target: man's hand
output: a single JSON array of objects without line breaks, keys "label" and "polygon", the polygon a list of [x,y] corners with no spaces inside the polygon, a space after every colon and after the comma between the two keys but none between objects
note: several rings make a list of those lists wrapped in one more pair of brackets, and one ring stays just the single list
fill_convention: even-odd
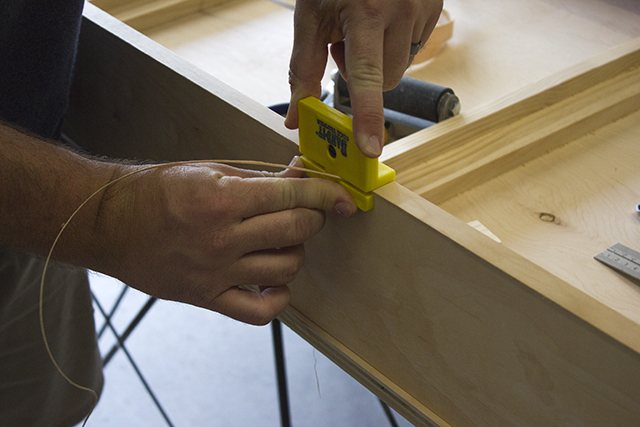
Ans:
[{"label": "man's hand", "polygon": [[442,0],[297,0],[294,18],[294,43],[290,66],[291,102],[285,125],[293,129],[297,127],[297,102],[308,96],[321,97],[321,81],[326,66],[329,43],[331,47],[331,53],[348,85],[354,119],[354,138],[361,151],[368,157],[377,158],[382,152],[384,123],[382,91],[390,90],[397,85],[411,62],[410,49],[412,44],[425,43],[436,24],[442,8]]},{"label": "man's hand", "polygon": [[[96,190],[128,173],[148,167],[124,165],[87,158],[14,129],[0,123],[0,225],[0,247],[46,256],[63,225],[78,206],[83,205],[59,239],[53,254],[53,260],[84,267],[116,277],[131,286],[156,297],[183,302],[213,310],[248,323],[265,324],[278,315],[289,303],[289,291],[286,285],[294,279],[304,261],[304,242],[319,232],[324,224],[325,210],[349,217],[358,210],[350,194],[337,183],[321,179],[302,179],[302,173],[289,169],[279,174],[250,171],[213,163],[196,163],[180,166],[165,165],[138,173],[114,183],[97,197],[89,198]],[[244,285],[258,286],[260,291],[245,290]]]},{"label": "man's hand", "polygon": [[[294,279],[304,263],[304,242],[319,232],[324,224],[325,210],[351,217],[357,209],[352,198],[341,186],[327,180],[299,178],[302,174],[289,170],[281,174],[271,174],[240,169],[218,164],[195,164],[187,166],[164,167],[135,175],[108,189],[101,202],[96,227],[97,235],[104,236],[109,244],[100,248],[101,255],[111,261],[100,269],[122,280],[129,285],[157,297],[183,302],[213,310],[247,323],[265,325],[289,305],[289,290],[286,285]],[[257,285],[260,291],[245,289],[246,285]],[[125,167],[122,172],[129,172],[131,167]]]}]

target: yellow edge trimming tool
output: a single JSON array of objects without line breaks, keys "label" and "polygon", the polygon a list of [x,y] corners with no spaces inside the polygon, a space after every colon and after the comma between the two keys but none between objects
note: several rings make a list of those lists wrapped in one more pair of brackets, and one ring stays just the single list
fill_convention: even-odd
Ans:
[{"label": "yellow edge trimming tool", "polygon": [[[301,158],[307,168],[340,176],[342,179],[338,181],[352,196],[361,210],[367,211],[373,208],[374,200],[373,196],[370,192],[395,179],[395,171],[377,160],[369,158],[363,155],[355,143],[352,128],[352,119],[346,115],[313,97],[309,97],[299,101],[298,107],[299,141],[299,149],[302,154]],[[310,172],[308,176],[315,177]]]}]

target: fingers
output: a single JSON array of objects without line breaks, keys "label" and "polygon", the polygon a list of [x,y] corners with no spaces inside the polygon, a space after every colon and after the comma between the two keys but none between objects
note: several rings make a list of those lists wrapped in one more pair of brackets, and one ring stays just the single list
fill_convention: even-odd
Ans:
[{"label": "fingers", "polygon": [[283,286],[293,281],[304,264],[305,256],[304,245],[300,244],[294,246],[254,252],[245,255],[235,262],[228,272],[229,277],[238,285],[257,285],[263,287]]},{"label": "fingers", "polygon": [[220,295],[216,300],[213,307],[207,307],[232,318],[249,324],[258,325],[265,325],[271,321],[276,317],[288,306],[290,298],[290,289],[286,286],[268,287],[259,291],[256,291],[234,287],[227,290]]},{"label": "fingers", "polygon": [[[294,169],[288,168],[276,174],[274,176],[285,178],[300,178],[305,176],[305,173],[306,172]],[[299,156],[294,156],[288,166],[293,167],[303,168],[305,167],[304,163]]]},{"label": "fingers", "polygon": [[313,237],[321,230],[325,222],[324,212],[314,209],[297,208],[272,213],[265,215],[259,215],[246,219],[234,229],[237,234],[241,250],[246,253],[274,248],[282,248],[301,244]]},{"label": "fingers", "polygon": [[289,209],[304,208],[335,212],[343,216],[351,216],[358,210],[353,199],[343,187],[336,183],[322,179],[270,178],[258,178],[247,180],[240,180],[233,177],[224,177],[229,181],[227,191],[243,202],[237,204],[240,216],[247,219],[263,214],[280,212]]},{"label": "fingers", "polygon": [[304,248],[302,244],[290,247],[274,250],[254,252],[246,255],[237,261],[229,271],[230,275],[237,284],[258,286],[259,291],[232,287],[217,297],[214,303],[216,310],[237,320],[256,325],[264,325],[272,320],[285,309],[289,302],[290,292],[286,285],[294,280],[304,263]]},{"label": "fingers", "polygon": [[431,34],[436,26],[443,7],[443,2],[440,0],[432,0],[427,3],[428,12],[423,17],[423,19],[417,21],[413,29],[412,44],[419,43],[424,46],[427,42]]},{"label": "fingers", "polygon": [[[256,170],[242,168],[229,165],[222,163],[199,163],[196,161],[188,165],[189,166],[207,168],[227,176],[233,176],[243,178],[254,178],[277,177],[302,177],[306,174],[303,171],[287,168],[279,172],[271,172]],[[305,166],[299,156],[294,156],[288,166],[303,167]]]},{"label": "fingers", "polygon": [[289,80],[291,91],[290,104],[285,121],[285,126],[291,129],[298,128],[298,118],[297,111],[298,101],[309,96],[320,98],[322,90],[321,81],[324,74],[328,56],[328,47],[330,32],[323,34],[319,29],[321,23],[318,14],[313,5],[305,1],[297,1],[294,17],[294,41],[290,63]]},{"label": "fingers", "polygon": [[331,53],[341,73],[347,81],[351,102],[355,143],[365,155],[372,158],[380,157],[383,146],[384,124],[382,91],[391,89],[397,85],[412,59],[409,53],[411,43],[425,43],[435,26],[442,7],[442,0],[417,0],[353,1],[349,2],[297,0],[294,21],[294,45],[290,66],[291,102],[285,125],[292,129],[297,127],[297,102],[307,96],[320,96],[321,90],[320,84],[327,59],[327,44],[331,44]]}]

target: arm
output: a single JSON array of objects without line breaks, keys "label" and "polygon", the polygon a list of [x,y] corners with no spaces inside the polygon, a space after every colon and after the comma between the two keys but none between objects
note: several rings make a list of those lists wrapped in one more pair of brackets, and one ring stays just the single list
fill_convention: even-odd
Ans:
[{"label": "arm", "polygon": [[331,53],[348,85],[354,119],[354,137],[358,146],[365,155],[374,158],[382,153],[384,122],[382,92],[394,88],[411,62],[410,49],[412,44],[425,43],[436,24],[442,8],[442,0],[332,0],[320,2],[316,0],[297,0],[294,18],[294,43],[290,66],[291,104],[285,123],[288,128],[297,128],[297,102],[307,96],[321,96],[321,81],[326,66],[329,43],[331,47]]},{"label": "arm", "polygon": [[[304,260],[303,242],[317,233],[324,224],[324,209],[349,216],[357,211],[354,202],[343,187],[326,180],[298,179],[296,173],[289,171],[278,176],[215,164],[194,164],[187,166],[167,166],[140,173],[117,183],[89,203],[73,221],[56,248],[55,259],[109,274],[142,291],[161,298],[184,302],[213,310],[248,323],[265,324],[276,316],[288,305],[289,291],[286,284],[293,280]],[[106,183],[142,166],[123,165],[84,158],[67,150],[0,125],[0,245],[46,255],[61,225],[89,195]],[[259,285],[260,293],[242,289],[240,285]]]}]

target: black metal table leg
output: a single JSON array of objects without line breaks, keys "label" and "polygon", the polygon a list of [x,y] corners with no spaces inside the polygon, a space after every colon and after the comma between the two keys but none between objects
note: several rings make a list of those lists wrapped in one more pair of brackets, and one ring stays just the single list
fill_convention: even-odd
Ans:
[{"label": "black metal table leg", "polygon": [[278,391],[281,422],[282,427],[290,427],[290,417],[288,397],[286,373],[284,355],[281,322],[277,319],[275,319],[271,322],[274,350]]}]

